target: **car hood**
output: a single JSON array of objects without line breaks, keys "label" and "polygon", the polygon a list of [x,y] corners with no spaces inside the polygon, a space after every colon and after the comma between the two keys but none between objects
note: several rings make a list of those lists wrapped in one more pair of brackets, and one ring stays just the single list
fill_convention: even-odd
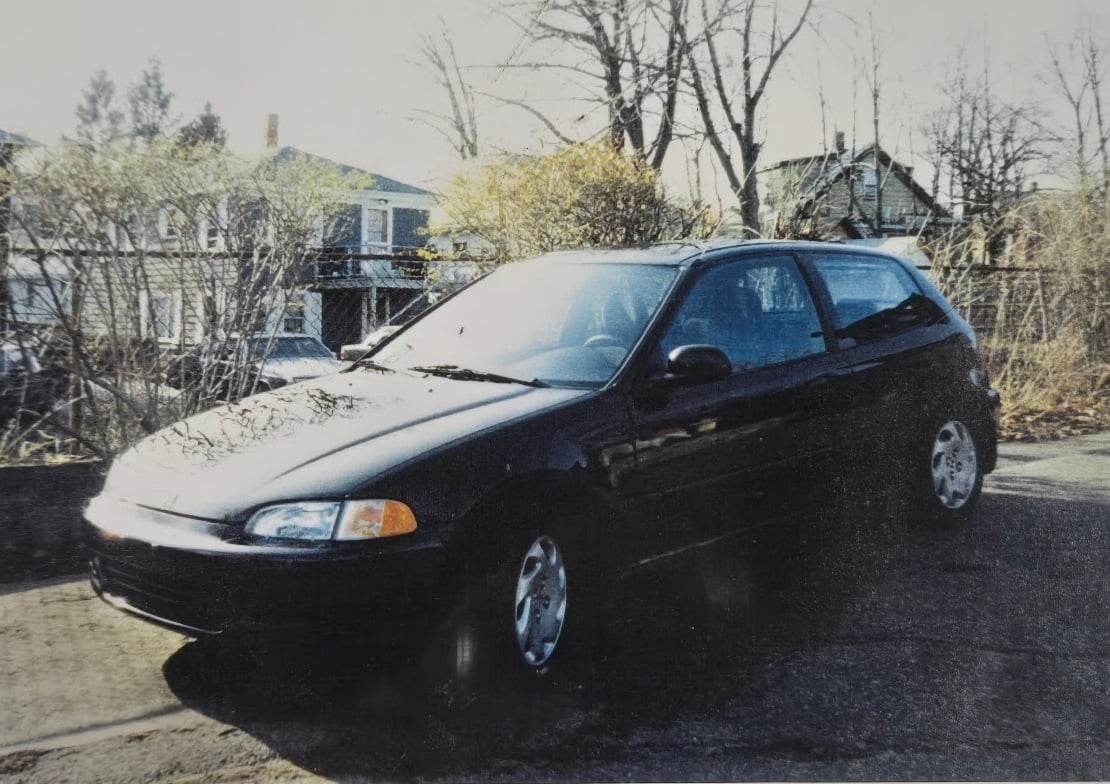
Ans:
[{"label": "car hood", "polygon": [[358,368],[249,398],[199,414],[153,434],[122,454],[109,472],[104,494],[153,508],[211,520],[240,520],[257,506],[288,500],[345,497],[393,468],[437,448],[502,423],[591,394],[587,391],[456,380]]},{"label": "car hood", "polygon": [[325,358],[284,358],[272,357],[265,360],[262,370],[263,376],[276,376],[288,382],[304,379],[314,378],[338,371],[347,365],[335,359]]}]

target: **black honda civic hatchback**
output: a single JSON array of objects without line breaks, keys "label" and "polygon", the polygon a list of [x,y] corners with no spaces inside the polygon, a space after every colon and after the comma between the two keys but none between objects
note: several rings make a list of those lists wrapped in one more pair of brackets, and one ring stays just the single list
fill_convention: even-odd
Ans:
[{"label": "black honda civic hatchback", "polygon": [[544,672],[578,652],[592,593],[608,580],[666,556],[811,516],[832,497],[853,498],[849,485],[861,466],[887,471],[883,484],[936,524],[965,522],[995,461],[999,396],[990,386],[974,333],[922,274],[895,256],[839,244],[734,240],[726,244],[672,244],[637,250],[565,252],[506,265],[445,300],[344,371],[201,413],[148,437],[118,458],[101,493],[88,507],[91,583],[101,597],[123,610],[194,636],[345,631],[387,635],[449,617],[462,595],[482,606],[482,642],[524,672]]}]

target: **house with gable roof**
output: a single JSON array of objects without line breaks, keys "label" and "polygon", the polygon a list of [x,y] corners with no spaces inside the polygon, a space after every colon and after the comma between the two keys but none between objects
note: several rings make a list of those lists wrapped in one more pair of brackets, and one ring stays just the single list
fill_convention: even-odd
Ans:
[{"label": "house with gable roof", "polygon": [[952,216],[913,178],[913,168],[895,160],[880,147],[876,156],[873,143],[853,152],[844,148],[842,133],[838,133],[836,149],[824,154],[779,161],[758,174],[764,210],[761,218],[765,230],[773,226],[789,227],[794,235],[852,240],[929,234],[953,224]]},{"label": "house with gable roof", "polygon": [[[352,195],[320,239],[319,258],[305,284],[312,297],[306,301],[317,305],[318,337],[336,353],[342,345],[360,342],[365,334],[405,312],[427,289],[426,264],[415,256],[426,243],[425,231],[436,202],[430,191],[285,145],[272,154],[276,164],[306,159],[334,166],[341,174],[367,178],[370,185]],[[297,329],[296,316],[287,319],[289,328]]]},{"label": "house with gable roof", "polygon": [[[292,148],[269,145],[264,160],[279,165],[302,158],[334,167],[343,174],[366,177],[367,187],[345,194],[339,218],[323,227],[309,263],[283,312],[274,312],[268,320],[278,331],[303,332],[320,338],[336,352],[343,343],[355,342],[420,298],[428,288],[424,264],[415,254],[427,241],[423,234],[436,200],[428,190]],[[0,295],[8,301],[0,316],[26,328],[47,328],[54,318],[51,291],[66,293],[70,272],[63,254],[52,252],[44,264],[36,264],[28,254],[33,243],[22,226],[34,225],[34,205],[13,203],[9,194],[0,193],[0,257],[4,262],[0,278]],[[151,282],[142,311],[147,322],[142,329],[163,344],[183,346],[200,340],[206,294],[171,282],[182,276],[158,274],[162,264],[169,270],[184,234],[192,233],[164,214],[149,221],[144,257],[151,270]],[[196,240],[214,260],[223,259],[229,275],[244,262],[225,248],[219,221],[227,222],[226,209],[219,210],[224,218],[211,218],[213,224],[195,226]],[[20,148],[40,146],[20,136],[0,131],[0,165],[10,166]],[[90,328],[96,331],[99,320],[96,313],[89,313]],[[12,222],[13,209],[21,212],[24,220]]]}]

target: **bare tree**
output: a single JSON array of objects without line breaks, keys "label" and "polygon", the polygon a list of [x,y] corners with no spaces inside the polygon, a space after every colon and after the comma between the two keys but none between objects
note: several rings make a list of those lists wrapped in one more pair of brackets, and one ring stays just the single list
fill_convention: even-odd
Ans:
[{"label": "bare tree", "polygon": [[[606,134],[617,149],[628,147],[641,155],[658,171],[675,137],[675,121],[686,49],[680,39],[687,11],[687,0],[529,0],[515,5],[511,16],[525,33],[534,53],[539,53],[547,41],[580,54],[577,58],[552,61],[536,60],[507,64],[503,67],[558,69],[581,81],[582,99],[604,107],[606,114]],[[527,110],[566,143],[571,141],[555,121],[524,99],[501,99]]]},{"label": "bare tree", "polygon": [[880,72],[881,56],[874,21],[874,10],[868,13],[870,38],[870,59],[867,80],[872,100],[873,140],[873,161],[875,181],[875,212],[873,220],[873,229],[877,237],[883,237],[883,192],[885,180],[881,167],[880,126],[880,99],[881,85],[879,76]]},{"label": "bare tree", "polygon": [[479,152],[477,117],[473,89],[469,81],[464,78],[459,64],[454,45],[449,33],[444,25],[439,40],[427,35],[422,37],[420,50],[424,60],[430,68],[437,83],[446,93],[450,108],[450,114],[427,113],[430,125],[447,138],[463,160],[477,157]]},{"label": "bare tree", "polygon": [[1050,45],[1051,84],[1068,105],[1072,127],[1070,131],[1060,131],[1060,139],[1068,148],[1067,155],[1072,161],[1080,188],[1089,188],[1092,184],[1092,167],[1097,161],[1100,171],[1100,183],[1103,191],[1110,191],[1110,134],[1102,104],[1104,47],[1094,36],[1090,24],[1083,24],[1065,48]]},{"label": "bare tree", "polygon": [[147,145],[121,142],[94,149],[84,144],[39,150],[21,159],[11,179],[13,260],[2,282],[13,292],[9,321],[29,340],[44,346],[51,365],[70,378],[69,398],[29,429],[75,440],[85,450],[104,457],[164,424],[216,401],[248,393],[258,381],[245,362],[202,362],[184,367],[179,358],[226,356],[236,337],[278,328],[325,228],[348,192],[365,186],[334,167],[313,159],[243,160],[213,145],[180,146],[175,138],[160,136]]},{"label": "bare tree", "polygon": [[[739,200],[742,219],[746,232],[759,234],[759,196],[756,185],[756,171],[763,147],[757,126],[758,114],[766,98],[771,79],[784,54],[806,25],[814,6],[813,0],[806,0],[801,10],[784,26],[781,21],[777,1],[767,4],[754,0],[700,0],[701,36],[694,36],[686,24],[680,24],[679,32],[688,60],[689,75],[704,133],[710,144],[733,192]],[[739,151],[739,161],[731,153],[733,142]]]},{"label": "bare tree", "polygon": [[[1052,47],[1049,54],[1052,67],[1052,76],[1056,88],[1069,107],[1073,126],[1070,141],[1067,132],[1060,133],[1060,141],[1067,140],[1070,150],[1068,154],[1075,168],[1075,175],[1080,187],[1088,187],[1090,177],[1090,155],[1088,147],[1088,139],[1090,119],[1087,103],[1089,84],[1084,75],[1076,81],[1070,73],[1066,57],[1056,47]],[[1074,40],[1069,48],[1074,51]]]},{"label": "bare tree", "polygon": [[1097,134],[1097,143],[1101,162],[1104,193],[1110,193],[1110,154],[1108,154],[1108,143],[1110,143],[1110,129],[1104,116],[1102,103],[1103,65],[1104,47],[1094,39],[1092,29],[1088,26],[1084,49],[1084,63],[1086,67],[1086,80],[1091,89]]},{"label": "bare tree", "polygon": [[989,66],[985,59],[980,75],[969,74],[965,58],[961,55],[954,75],[942,88],[944,102],[927,120],[925,131],[933,148],[936,161],[944,172],[936,181],[939,187],[947,176],[947,195],[951,203],[965,219],[983,215],[997,215],[1006,210],[1025,189],[1029,166],[1044,158],[1045,134],[1037,120],[1038,110],[1029,104],[1007,102],[997,96],[992,86]]}]

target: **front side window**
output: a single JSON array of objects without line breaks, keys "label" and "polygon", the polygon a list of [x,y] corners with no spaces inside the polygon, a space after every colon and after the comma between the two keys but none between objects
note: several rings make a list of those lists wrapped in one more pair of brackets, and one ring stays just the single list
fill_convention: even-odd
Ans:
[{"label": "front side window", "polygon": [[677,314],[662,342],[664,356],[678,346],[696,344],[712,345],[723,350],[736,369],[757,368],[823,352],[825,348],[819,317],[811,296],[792,258],[784,256],[735,262],[709,271],[696,282]]},{"label": "front side window", "polygon": [[598,387],[612,378],[644,330],[676,275],[674,268],[633,264],[566,263],[542,259],[504,265],[417,321],[371,357],[375,364],[402,371],[420,369],[472,371],[561,386]]}]

